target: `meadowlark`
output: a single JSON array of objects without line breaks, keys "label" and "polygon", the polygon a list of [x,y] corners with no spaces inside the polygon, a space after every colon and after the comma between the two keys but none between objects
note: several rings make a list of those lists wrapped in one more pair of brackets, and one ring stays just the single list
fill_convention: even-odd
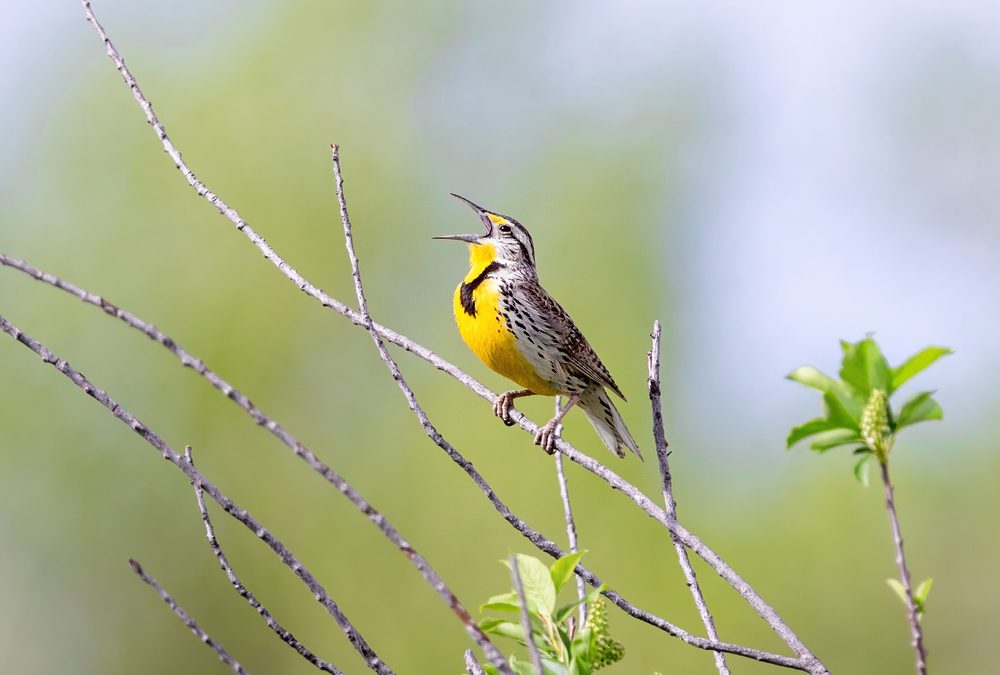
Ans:
[{"label": "meadowlark", "polygon": [[440,236],[435,238],[463,241],[470,245],[470,270],[454,293],[454,312],[462,339],[487,366],[525,388],[503,392],[495,401],[492,412],[509,426],[513,424],[510,414],[515,398],[533,395],[567,395],[567,404],[537,432],[533,442],[552,454],[562,417],[575,405],[582,409],[607,447],[621,458],[629,449],[641,458],[640,450],[607,393],[606,387],[625,400],[624,396],[607,369],[564,309],[543,289],[538,280],[533,242],[528,230],[512,218],[487,210],[460,196],[452,194],[476,211],[486,229],[484,233]]}]

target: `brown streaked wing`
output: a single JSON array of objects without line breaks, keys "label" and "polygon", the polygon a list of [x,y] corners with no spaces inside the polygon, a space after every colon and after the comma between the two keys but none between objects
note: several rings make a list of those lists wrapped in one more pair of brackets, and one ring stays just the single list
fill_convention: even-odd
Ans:
[{"label": "brown streaked wing", "polygon": [[557,350],[559,358],[567,368],[577,372],[579,376],[609,388],[625,401],[626,399],[607,369],[569,315],[540,285],[536,282],[519,284],[521,300],[526,304],[525,310],[547,324],[541,338],[551,348]]}]

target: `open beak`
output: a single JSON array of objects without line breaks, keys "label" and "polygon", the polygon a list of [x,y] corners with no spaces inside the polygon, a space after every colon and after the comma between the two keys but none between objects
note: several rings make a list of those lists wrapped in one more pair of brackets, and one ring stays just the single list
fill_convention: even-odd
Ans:
[{"label": "open beak", "polygon": [[478,215],[486,227],[486,231],[482,234],[468,234],[444,235],[432,237],[433,239],[452,240],[457,240],[469,243],[475,243],[484,237],[489,235],[492,230],[492,223],[487,215],[487,210],[477,205],[471,201],[455,193],[451,193],[452,196],[462,201],[466,204]]}]

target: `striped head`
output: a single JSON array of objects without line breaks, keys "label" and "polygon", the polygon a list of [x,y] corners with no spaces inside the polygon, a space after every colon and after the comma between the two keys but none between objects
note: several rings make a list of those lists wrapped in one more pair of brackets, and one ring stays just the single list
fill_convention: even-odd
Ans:
[{"label": "striped head", "polygon": [[470,244],[470,255],[473,268],[484,268],[488,266],[535,276],[535,256],[532,238],[528,231],[514,219],[485,209],[454,193],[453,196],[467,204],[479,217],[485,228],[485,232],[480,234],[443,235],[434,238],[464,241]]}]

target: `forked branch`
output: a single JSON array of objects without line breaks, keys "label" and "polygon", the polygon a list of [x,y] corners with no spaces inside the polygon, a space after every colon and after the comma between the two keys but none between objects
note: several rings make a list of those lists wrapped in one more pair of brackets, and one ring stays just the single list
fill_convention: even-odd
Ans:
[{"label": "forked branch", "polygon": [[[341,477],[279,424],[254,406],[247,397],[212,370],[201,360],[190,354],[176,341],[152,325],[98,295],[93,294],[49,273],[42,271],[23,261],[13,259],[0,252],[0,264],[24,272],[33,278],[65,291],[119,319],[165,347],[184,364],[209,381],[213,387],[250,416],[257,424],[269,430],[291,448],[295,454],[346,496],[399,547],[409,554],[415,554],[413,548],[401,538],[384,516],[370,505]],[[807,671],[798,659],[726,643],[716,643],[690,634],[662,618],[634,605],[614,590],[606,590],[602,593],[630,616],[650,624],[697,648],[730,652],[758,661]],[[567,555],[563,549],[515,515],[481,474],[439,435],[432,438],[472,479],[506,521],[540,550],[556,558]],[[593,587],[606,585],[598,576],[579,564],[575,573]]]},{"label": "forked branch", "polygon": [[306,586],[334,620],[370,669],[382,675],[393,675],[393,671],[376,653],[342,611],[338,605],[314,576],[291,552],[284,544],[247,511],[236,504],[198,470],[170,447],[163,439],[67,362],[53,353],[44,345],[27,335],[0,314],[0,329],[42,358],[43,362],[52,366],[108,410],[111,414],[129,427],[162,455],[166,459],[186,474],[193,484],[211,496],[226,513],[240,522],[265,543]]}]

